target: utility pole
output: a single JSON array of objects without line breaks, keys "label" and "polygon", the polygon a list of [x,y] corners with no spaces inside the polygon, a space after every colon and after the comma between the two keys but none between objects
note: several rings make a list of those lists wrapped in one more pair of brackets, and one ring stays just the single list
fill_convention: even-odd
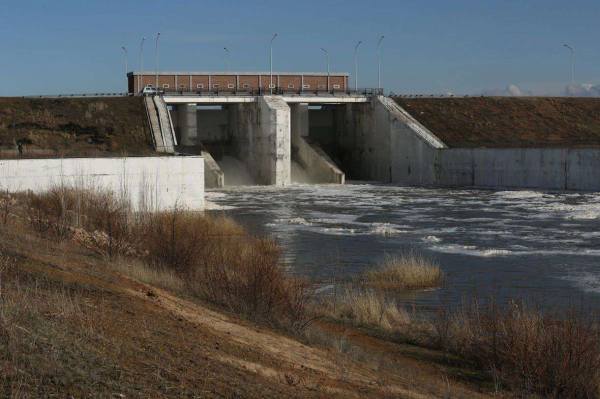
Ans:
[{"label": "utility pole", "polygon": [[158,41],[161,34],[161,32],[158,32],[156,39],[155,54],[155,89],[158,89]]},{"label": "utility pole", "polygon": [[324,53],[325,51],[326,56],[327,70],[327,90],[329,93],[330,87],[330,77],[329,58],[329,53],[326,49],[322,48],[321,49]]},{"label": "utility pole", "polygon": [[272,85],[273,85],[272,81],[273,69],[273,43],[274,39],[278,36],[278,33],[275,33],[275,34],[271,40],[270,43],[270,84],[269,86],[271,94],[273,93]]},{"label": "utility pole", "polygon": [[232,71],[231,70],[230,65],[230,50],[229,52],[228,48],[224,47],[222,48],[227,52],[228,58],[228,72]]},{"label": "utility pole", "polygon": [[355,47],[355,91],[357,91],[358,85],[358,75],[357,58],[357,50],[360,45],[362,42],[363,41],[359,41],[357,45]]},{"label": "utility pole", "polygon": [[[380,65],[381,67],[380,56],[380,45],[385,36],[383,35],[382,35],[378,43],[377,49],[378,51],[378,91],[382,88],[381,85],[381,70]],[[382,93],[381,93],[379,94],[384,94]]]},{"label": "utility pole", "polygon": [[124,50],[125,54],[125,61],[126,79],[126,91],[124,92],[128,93],[129,92],[128,81],[127,72],[128,74],[128,54],[127,50],[123,45],[122,49]]},{"label": "utility pole", "polygon": [[570,50],[571,54],[571,80],[570,93],[571,97],[573,97],[574,77],[574,52],[573,48],[566,44],[564,46],[568,48]]},{"label": "utility pole", "polygon": [[145,37],[143,37],[140,47],[140,74],[138,77],[138,89],[140,93],[142,91],[142,87],[141,86],[143,82],[143,46],[145,39]]}]

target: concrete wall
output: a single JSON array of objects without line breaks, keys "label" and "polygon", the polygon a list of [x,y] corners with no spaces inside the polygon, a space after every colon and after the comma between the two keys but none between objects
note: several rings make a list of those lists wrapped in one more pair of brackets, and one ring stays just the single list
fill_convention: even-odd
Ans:
[{"label": "concrete wall", "polygon": [[454,187],[497,187],[600,191],[600,148],[578,149],[520,148],[488,149],[484,148],[468,149],[449,149],[435,136],[389,99],[380,97],[374,100],[372,104],[356,104],[348,107],[344,116],[345,130],[338,130],[338,145],[349,154],[345,162],[350,163],[354,178],[412,185],[434,185]]},{"label": "concrete wall", "polygon": [[259,184],[272,185],[283,185],[291,183],[291,122],[290,107],[279,97],[261,96],[256,103],[248,103],[231,105],[230,120],[230,127],[232,135],[232,145],[237,158],[246,164],[249,171]]},{"label": "concrete wall", "polygon": [[229,109],[197,109],[197,139],[204,144],[215,143],[221,143],[226,142],[231,139],[229,125]]},{"label": "concrete wall", "polygon": [[120,195],[130,196],[135,209],[163,210],[170,209],[176,206],[196,210],[204,210],[204,161],[202,157],[130,157],[128,158],[91,158],[0,160],[0,187],[16,192],[23,191],[43,192],[56,185],[103,188],[111,190]]}]

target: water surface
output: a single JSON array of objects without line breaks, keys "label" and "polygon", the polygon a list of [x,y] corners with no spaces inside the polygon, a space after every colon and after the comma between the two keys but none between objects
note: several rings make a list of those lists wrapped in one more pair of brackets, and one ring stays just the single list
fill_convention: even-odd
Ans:
[{"label": "water surface", "polygon": [[253,231],[273,235],[285,249],[289,267],[294,272],[314,278],[323,291],[327,291],[333,282],[347,279],[368,267],[387,253],[408,252],[415,249],[436,260],[448,276],[447,289],[416,293],[413,298],[423,303],[460,299],[475,292],[483,296],[493,294],[505,299],[526,296],[547,304],[564,304],[580,301],[583,296],[595,300],[600,299],[600,193],[470,190],[431,188],[418,188],[372,183],[351,183],[346,185],[296,185],[284,187],[264,186],[236,187],[207,191],[207,199],[217,211],[230,214]]}]

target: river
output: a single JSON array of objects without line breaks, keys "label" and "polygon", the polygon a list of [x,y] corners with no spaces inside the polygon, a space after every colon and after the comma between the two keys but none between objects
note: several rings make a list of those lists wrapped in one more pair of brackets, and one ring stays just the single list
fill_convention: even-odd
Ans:
[{"label": "river", "polygon": [[472,189],[417,188],[384,184],[351,182],[345,185],[246,186],[207,191],[206,198],[214,212],[229,214],[254,232],[268,234],[276,238],[285,251],[287,264],[292,272],[308,276],[316,282],[321,293],[330,290],[334,281],[342,282],[360,272],[388,253],[417,251],[439,263],[447,277],[446,288],[411,294],[410,299],[422,304],[437,303],[443,300],[457,301],[468,295],[495,296],[504,300],[525,297],[546,305],[578,303],[583,297],[594,302],[600,299],[600,193],[478,190]]}]

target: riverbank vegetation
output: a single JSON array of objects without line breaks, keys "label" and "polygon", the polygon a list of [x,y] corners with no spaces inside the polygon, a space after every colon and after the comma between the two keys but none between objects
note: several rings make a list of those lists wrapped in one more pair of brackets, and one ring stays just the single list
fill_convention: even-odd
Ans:
[{"label": "riverbank vegetation", "polygon": [[438,264],[432,260],[414,251],[407,254],[386,254],[383,259],[377,262],[376,266],[369,269],[361,276],[359,282],[363,282],[372,287],[377,289],[390,290],[400,290],[405,291],[429,288],[433,288],[441,286],[443,282],[443,274]]},{"label": "riverbank vegetation", "polygon": [[255,236],[230,218],[180,210],[164,212],[134,211],[127,197],[97,189],[57,187],[42,194],[1,195],[3,212],[0,241],[0,397],[49,396],[68,392],[74,396],[101,396],[110,393],[163,397],[178,395],[308,396],[364,394],[368,396],[501,397],[521,396],[591,398],[600,395],[600,340],[597,322],[583,310],[550,312],[518,301],[507,305],[473,300],[456,309],[445,308],[425,314],[403,308],[396,299],[397,291],[442,285],[444,278],[438,265],[415,254],[386,257],[376,268],[328,297],[316,297],[309,282],[286,271],[281,250],[271,238]]}]

